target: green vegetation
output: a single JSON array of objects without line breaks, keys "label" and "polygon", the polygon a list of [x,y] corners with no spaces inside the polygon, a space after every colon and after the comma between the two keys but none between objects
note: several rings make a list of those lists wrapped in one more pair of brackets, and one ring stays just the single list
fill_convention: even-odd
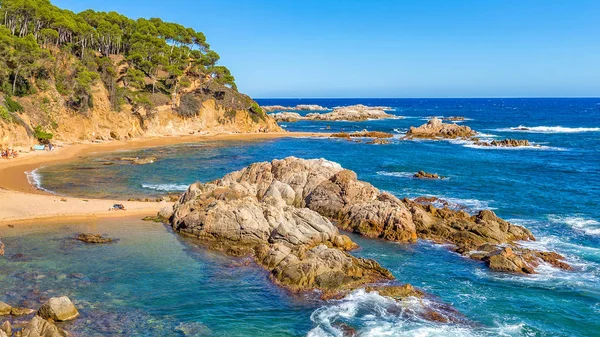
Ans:
[{"label": "green vegetation", "polygon": [[[0,93],[22,97],[48,89],[48,84],[53,83],[59,93],[65,97],[66,104],[75,111],[84,112],[93,106],[92,89],[98,84],[106,86],[113,110],[120,111],[121,104],[128,103],[136,108],[150,106],[149,94],[177,95],[181,88],[188,88],[196,81],[205,84],[216,83],[237,91],[233,76],[227,68],[217,64],[219,56],[207,43],[204,34],[178,24],[165,22],[158,18],[133,20],[115,12],[98,12],[91,10],[76,13],[56,7],[47,0],[0,0]],[[15,111],[16,105],[6,104],[10,112]],[[185,110],[184,115],[190,114],[190,110]]]},{"label": "green vegetation", "polygon": [[0,119],[4,120],[10,123],[11,122],[13,122],[13,118],[11,114],[9,112],[4,106],[0,105]]},{"label": "green vegetation", "polygon": [[42,144],[48,144],[53,137],[53,134],[45,131],[39,125],[34,128],[34,137]]},{"label": "green vegetation", "polygon": [[6,96],[5,99],[5,104],[9,112],[23,112],[24,109],[23,108],[19,103],[14,100],[9,96]]}]

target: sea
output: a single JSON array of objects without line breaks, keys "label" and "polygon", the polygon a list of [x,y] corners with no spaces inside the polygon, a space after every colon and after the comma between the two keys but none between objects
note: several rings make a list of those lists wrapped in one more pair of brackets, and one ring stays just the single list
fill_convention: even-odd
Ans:
[{"label": "sea", "polygon": [[[326,132],[372,130],[395,134],[389,145],[371,145],[365,141],[309,137],[238,141],[210,141],[111,153],[92,154],[64,164],[43,167],[28,173],[31,182],[57,195],[96,198],[139,198],[182,193],[190,183],[211,181],[250,164],[290,156],[328,159],[356,172],[359,178],[399,197],[433,196],[445,199],[454,207],[465,207],[471,213],[488,208],[510,222],[528,227],[538,239],[523,246],[562,253],[574,269],[566,272],[543,264],[535,275],[518,275],[491,271],[482,264],[453,253],[449,247],[424,241],[413,244],[392,243],[350,235],[361,247],[351,254],[375,259],[392,272],[399,283],[408,283],[432,295],[432,300],[451,305],[465,316],[459,323],[426,322],[413,314],[419,303],[397,303],[378,295],[358,290],[341,300],[321,301],[315,293],[292,294],[270,283],[267,272],[246,259],[234,258],[202,248],[193,241],[176,235],[168,226],[135,218],[89,219],[38,223],[16,228],[0,227],[0,235],[7,248],[6,258],[0,258],[0,301],[36,308],[48,297],[66,295],[74,300],[82,315],[78,320],[60,325],[76,336],[345,336],[343,326],[352,328],[357,336],[600,336],[600,98],[513,98],[509,99],[259,99],[261,105],[317,104],[329,108],[358,104],[383,107],[400,118],[359,122],[304,121],[280,124],[287,131]],[[463,116],[466,120],[456,122],[473,128],[481,140],[528,139],[533,146],[514,148],[483,147],[464,140],[407,140],[402,137],[409,128],[426,123],[433,116]],[[89,246],[72,239],[79,232],[99,232],[119,240],[111,245]],[[440,180],[418,180],[411,176],[420,169],[446,177]],[[156,157],[152,164],[138,166],[119,159],[125,157]]]}]

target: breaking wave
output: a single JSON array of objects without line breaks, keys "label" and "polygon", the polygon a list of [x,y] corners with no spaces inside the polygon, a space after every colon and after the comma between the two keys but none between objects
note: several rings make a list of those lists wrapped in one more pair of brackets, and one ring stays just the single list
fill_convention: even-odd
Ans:
[{"label": "breaking wave", "polygon": [[186,191],[189,185],[175,184],[142,184],[142,188],[154,190],[159,191]]},{"label": "breaking wave", "polygon": [[592,219],[575,216],[549,216],[549,220],[554,223],[562,223],[567,225],[573,229],[591,236],[600,236],[600,222],[596,220]]},{"label": "breaking wave", "polygon": [[600,127],[589,128],[581,127],[573,127],[551,126],[541,126],[529,127],[521,125],[517,127],[496,129],[496,131],[507,132],[511,132],[540,133],[570,133],[593,132],[600,132]]}]

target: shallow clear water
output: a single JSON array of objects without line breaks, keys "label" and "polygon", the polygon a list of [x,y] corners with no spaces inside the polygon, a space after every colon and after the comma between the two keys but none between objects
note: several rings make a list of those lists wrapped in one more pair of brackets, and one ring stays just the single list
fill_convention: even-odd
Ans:
[{"label": "shallow clear water", "polygon": [[[233,281],[246,280],[247,285],[272,294],[266,300],[257,294],[256,308],[245,312],[246,304],[224,299],[214,305],[217,313],[208,320],[202,314],[204,307],[184,304],[176,308],[187,320],[176,317],[172,322],[199,322],[210,328],[211,334],[218,334],[220,327],[228,327],[231,334],[336,335],[329,323],[344,321],[357,328],[362,335],[404,335],[595,336],[599,329],[600,297],[600,99],[492,99],[382,100],[262,100],[261,104],[291,105],[313,103],[331,107],[356,103],[390,106],[405,119],[356,123],[344,122],[311,122],[283,123],[289,131],[381,130],[398,134],[426,122],[427,116],[464,116],[470,119],[463,121],[488,139],[525,138],[542,147],[517,149],[487,149],[460,142],[395,140],[389,145],[376,145],[329,139],[285,139],[250,142],[206,142],[94,156],[64,165],[42,168],[33,175],[43,187],[60,194],[94,197],[127,197],[165,194],[181,190],[194,181],[209,181],[254,162],[289,156],[329,159],[357,172],[360,178],[400,197],[431,195],[442,197],[475,210],[489,208],[502,217],[531,229],[539,240],[531,245],[563,253],[575,268],[572,273],[545,267],[535,276],[519,276],[490,272],[480,263],[464,259],[442,247],[423,242],[415,245],[406,245],[354,238],[362,247],[356,254],[377,259],[400,280],[422,288],[454,306],[475,323],[469,325],[448,326],[410,320],[385,312],[385,299],[357,293],[349,301],[318,303],[292,296],[270,285],[263,271],[251,266],[227,269]],[[123,302],[123,308],[140,305],[154,317],[187,302],[200,303],[214,293],[197,287],[179,297],[177,285],[170,288],[174,295],[167,304],[159,298],[130,296],[131,281],[137,288],[170,287],[154,275],[134,282],[124,270],[115,270],[119,285],[113,295]],[[197,255],[186,254],[180,265],[201,266],[195,274],[182,273],[187,280],[211,289],[217,285],[206,281],[205,267],[217,274],[221,268],[218,261],[230,259],[196,249],[162,229],[156,236],[164,237],[165,246],[186,247]],[[131,156],[155,156],[157,163],[138,167],[116,159]],[[420,169],[449,177],[440,181],[426,181],[409,178]],[[171,265],[165,254],[158,254],[153,263]],[[62,264],[59,248],[53,248],[52,260]],[[10,280],[0,277],[0,287],[12,285]],[[15,274],[21,267],[1,260],[9,265]],[[531,128],[526,131],[514,130],[520,126]],[[246,331],[246,321],[255,330]],[[87,300],[98,301],[92,293]],[[56,240],[49,245],[61,246]],[[129,260],[122,256],[119,263]]]}]

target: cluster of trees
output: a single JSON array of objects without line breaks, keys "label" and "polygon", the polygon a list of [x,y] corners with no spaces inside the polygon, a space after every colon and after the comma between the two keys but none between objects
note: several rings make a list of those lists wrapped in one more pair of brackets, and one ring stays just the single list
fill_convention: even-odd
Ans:
[{"label": "cluster of trees", "polygon": [[[33,93],[49,79],[53,79],[60,93],[69,97],[69,103],[73,108],[84,110],[92,104],[90,90],[91,84],[99,78],[106,86],[116,107],[125,98],[139,96],[140,92],[152,93],[159,91],[168,94],[176,93],[182,87],[188,86],[191,79],[216,82],[236,90],[234,78],[226,67],[218,65],[219,55],[210,49],[204,34],[178,24],[165,22],[158,18],[133,20],[115,12],[97,12],[92,10],[76,13],[56,7],[48,0],[0,0],[0,90],[8,95],[24,96]],[[125,74],[119,74],[112,59],[111,55],[122,55],[128,67]],[[65,68],[75,69],[65,73]]]}]

